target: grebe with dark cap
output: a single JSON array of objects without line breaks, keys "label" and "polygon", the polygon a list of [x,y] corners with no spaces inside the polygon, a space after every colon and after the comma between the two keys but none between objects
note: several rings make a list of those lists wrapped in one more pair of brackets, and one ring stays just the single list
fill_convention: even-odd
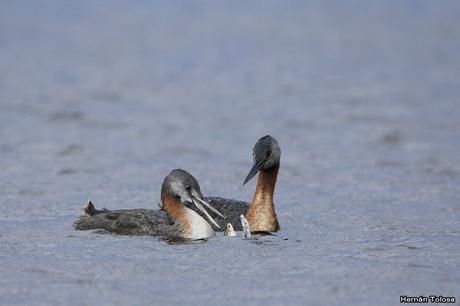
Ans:
[{"label": "grebe with dark cap", "polygon": [[251,204],[245,202],[215,197],[211,197],[205,198],[222,212],[226,216],[225,220],[219,221],[220,227],[225,228],[226,222],[230,222],[234,226],[235,230],[242,230],[240,215],[244,214],[249,223],[252,233],[275,232],[279,230],[279,226],[275,210],[273,198],[277,177],[280,165],[280,160],[281,152],[280,147],[276,139],[269,135],[259,139],[254,146],[253,151],[253,165],[245,179],[243,185],[244,185],[259,172],[257,184],[253,199]]},{"label": "grebe with dark cap", "polygon": [[192,175],[182,169],[177,169],[170,172],[164,179],[161,189],[161,210],[141,209],[117,210],[97,210],[90,200],[85,208],[85,215],[81,216],[74,224],[75,229],[82,230],[102,229],[116,234],[129,235],[147,235],[158,236],[166,238],[178,238],[194,240],[198,239],[202,239],[214,236],[214,231],[210,224],[201,216],[194,211],[186,207],[185,203],[193,204],[215,227],[219,228],[218,223],[214,220],[206,210],[204,206],[219,216],[224,217],[222,214],[205,201],[197,181]]}]

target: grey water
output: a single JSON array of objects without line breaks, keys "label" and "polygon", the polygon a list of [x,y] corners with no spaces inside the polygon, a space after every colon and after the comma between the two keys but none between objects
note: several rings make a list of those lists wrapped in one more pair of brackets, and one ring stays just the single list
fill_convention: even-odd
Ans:
[{"label": "grey water", "polygon": [[[440,295],[460,297],[460,5],[458,1],[233,1],[227,2],[201,1],[0,1],[0,305],[399,305],[400,296]],[[283,151],[275,198],[282,237],[226,238],[221,233],[204,243],[170,244],[152,237],[131,237],[74,231],[72,225],[89,197],[100,208],[158,208],[160,184],[171,169],[184,168],[197,178],[204,194],[250,201],[255,187],[254,180],[242,188],[242,183],[251,166],[252,145],[267,133],[277,138]]]}]

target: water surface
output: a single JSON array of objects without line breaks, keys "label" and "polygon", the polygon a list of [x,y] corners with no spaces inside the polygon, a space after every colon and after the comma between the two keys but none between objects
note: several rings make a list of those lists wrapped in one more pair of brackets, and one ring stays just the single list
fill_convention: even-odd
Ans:
[{"label": "water surface", "polygon": [[[399,305],[399,295],[427,295],[460,296],[460,6],[457,1],[339,2],[186,2],[42,1],[38,2],[3,1],[0,10],[0,305],[125,305],[178,304],[197,305]],[[281,231],[287,242],[274,236],[251,240],[218,236],[205,243],[178,245],[147,237],[121,237],[74,231],[71,226],[89,196],[99,208],[157,208],[162,179],[171,169],[185,168],[199,180],[204,194],[250,201],[256,183],[241,184],[251,166],[251,149],[256,140],[268,133],[277,138],[282,147],[281,168],[275,197]]]}]

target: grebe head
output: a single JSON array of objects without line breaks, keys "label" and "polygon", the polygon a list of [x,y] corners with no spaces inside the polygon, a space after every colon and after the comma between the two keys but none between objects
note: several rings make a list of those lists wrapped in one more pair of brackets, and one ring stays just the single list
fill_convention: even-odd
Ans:
[{"label": "grebe head", "polygon": [[191,174],[184,170],[180,169],[177,169],[170,172],[164,179],[161,190],[162,202],[164,202],[164,197],[167,197],[173,201],[181,203],[181,208],[186,209],[185,204],[188,203],[194,204],[206,217],[211,223],[218,227],[220,226],[217,223],[209,214],[203,206],[203,205],[218,215],[224,217],[221,213],[204,200],[198,182]]},{"label": "grebe head", "polygon": [[261,170],[268,170],[278,165],[279,165],[281,152],[280,147],[276,139],[269,135],[266,135],[258,140],[254,146],[253,151],[253,166],[249,172],[243,184],[244,185],[252,178]]}]

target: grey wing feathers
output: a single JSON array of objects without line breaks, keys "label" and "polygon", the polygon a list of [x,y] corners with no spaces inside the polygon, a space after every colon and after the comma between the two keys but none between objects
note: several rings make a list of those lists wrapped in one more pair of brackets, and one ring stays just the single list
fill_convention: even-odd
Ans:
[{"label": "grey wing feathers", "polygon": [[87,214],[80,217],[74,224],[74,228],[78,230],[86,230],[101,229],[112,233],[124,235],[140,235],[167,236],[175,235],[179,230],[178,225],[175,225],[166,214],[165,212],[159,210],[141,209],[134,209],[130,210],[126,210],[100,211],[96,214],[92,215]]}]

